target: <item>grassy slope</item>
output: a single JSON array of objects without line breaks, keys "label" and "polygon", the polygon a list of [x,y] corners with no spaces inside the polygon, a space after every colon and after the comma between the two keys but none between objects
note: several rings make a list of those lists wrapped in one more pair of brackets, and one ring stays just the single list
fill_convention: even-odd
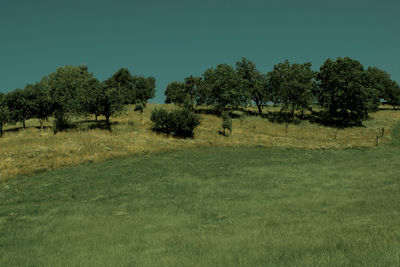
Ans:
[{"label": "grassy slope", "polygon": [[[310,266],[343,265],[400,266],[400,174],[400,143],[394,139],[392,144],[368,150],[318,150],[245,148],[219,148],[191,149],[84,165],[66,168],[32,177],[10,180],[0,184],[0,266],[57,266],[61,265],[106,266],[187,266],[191,265],[208,266],[306,265]],[[400,138],[400,127],[394,134]]]},{"label": "grassy slope", "polygon": [[[340,130],[329,127],[325,127],[305,121],[298,125],[289,125],[287,131],[285,123],[274,123],[262,118],[251,116],[233,119],[233,133],[227,138],[217,133],[221,130],[221,118],[207,114],[202,114],[201,125],[195,130],[195,138],[191,140],[181,140],[156,134],[150,130],[152,124],[150,120],[150,114],[156,105],[151,103],[145,110],[142,121],[138,112],[133,112],[133,108],[129,107],[126,114],[112,120],[115,124],[112,133],[105,130],[97,129],[88,130],[93,126],[94,122],[78,123],[78,129],[60,133],[54,135],[50,128],[42,132],[34,127],[40,125],[36,119],[27,121],[28,129],[15,131],[19,125],[13,126],[7,124],[4,138],[0,138],[0,181],[22,175],[54,170],[61,167],[81,164],[87,162],[101,162],[113,158],[162,152],[185,148],[217,146],[242,147],[272,147],[317,149],[324,148],[347,148],[354,147],[363,148],[376,146],[376,135],[381,132],[381,128],[385,127],[385,135],[381,143],[390,142],[391,130],[400,120],[400,112],[389,110],[382,110],[371,115],[373,119],[365,121],[365,127],[356,127]],[[265,112],[277,111],[279,108],[268,107]],[[161,105],[165,107],[172,109],[174,105]]]}]

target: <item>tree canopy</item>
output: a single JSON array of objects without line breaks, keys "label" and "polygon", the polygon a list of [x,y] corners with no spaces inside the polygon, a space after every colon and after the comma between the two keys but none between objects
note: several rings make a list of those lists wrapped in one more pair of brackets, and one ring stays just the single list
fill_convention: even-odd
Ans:
[{"label": "tree canopy", "polygon": [[246,104],[248,100],[241,84],[241,80],[234,68],[226,64],[220,64],[215,68],[210,68],[205,71],[203,75],[204,83],[208,91],[208,96],[207,103],[215,106],[218,110],[222,111],[225,107],[229,105],[235,108],[241,105]]},{"label": "tree canopy", "polygon": [[240,83],[243,88],[244,93],[255,103],[258,109],[259,116],[262,114],[262,108],[265,103],[269,100],[269,97],[267,85],[267,80],[265,75],[261,74],[261,72],[257,70],[255,63],[243,57],[242,60],[236,63],[236,70],[241,81]]},{"label": "tree canopy", "polygon": [[368,117],[368,112],[376,110],[379,105],[379,101],[378,94],[376,90],[368,86],[366,79],[366,74],[362,65],[359,61],[347,57],[343,58],[340,57],[335,61],[327,59],[321,67],[317,76],[319,84],[315,91],[318,102],[325,111],[327,116],[335,123],[347,125],[350,124],[360,124],[362,120]]}]

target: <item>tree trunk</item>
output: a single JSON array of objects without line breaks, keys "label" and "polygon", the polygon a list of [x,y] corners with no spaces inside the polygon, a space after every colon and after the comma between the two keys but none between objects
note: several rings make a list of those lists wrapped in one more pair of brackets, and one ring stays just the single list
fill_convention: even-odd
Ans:
[{"label": "tree trunk", "polygon": [[106,126],[109,131],[111,131],[110,122],[109,117],[110,119],[110,115],[105,115],[106,119]]},{"label": "tree trunk", "polygon": [[257,105],[259,116],[262,116],[262,105],[261,104],[257,104]]},{"label": "tree trunk", "polygon": [[23,119],[23,128],[26,129],[25,119],[24,121]]},{"label": "tree trunk", "polygon": [[43,122],[44,124],[43,119],[41,119],[39,120],[40,124],[40,128],[42,132],[43,130]]},{"label": "tree trunk", "polygon": [[97,119],[98,115],[96,113],[95,115],[95,121],[97,124],[98,118]]},{"label": "tree trunk", "polygon": [[4,124],[0,123],[0,137],[4,136],[3,135],[3,125]]}]

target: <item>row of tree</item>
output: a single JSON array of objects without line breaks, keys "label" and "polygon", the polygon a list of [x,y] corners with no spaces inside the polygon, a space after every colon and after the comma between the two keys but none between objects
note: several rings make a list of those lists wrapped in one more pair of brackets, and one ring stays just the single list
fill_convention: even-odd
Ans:
[{"label": "row of tree", "polygon": [[342,125],[358,124],[368,117],[368,112],[376,112],[382,99],[395,108],[400,104],[400,86],[390,78],[388,73],[376,67],[370,67],[365,70],[362,64],[358,61],[347,57],[343,58],[338,57],[335,61],[328,59],[324,62],[319,71],[312,71],[311,63],[299,64],[292,64],[287,60],[274,66],[273,70],[265,74],[261,73],[253,62],[244,58],[236,64],[236,69],[229,65],[223,64],[207,69],[201,77],[189,76],[183,82],[175,81],[167,85],[165,93],[167,103],[174,103],[194,110],[200,105],[214,105],[220,112],[228,106],[233,108],[255,104],[260,115],[264,106],[269,102],[282,105],[282,111],[287,111],[294,117],[295,111],[300,111],[311,110],[313,105],[318,104],[322,109],[320,115],[331,122]]},{"label": "row of tree", "polygon": [[117,115],[123,111],[126,104],[134,104],[137,110],[142,111],[148,100],[154,97],[155,93],[155,78],[132,75],[127,68],[121,68],[107,80],[100,82],[93,74],[89,72],[87,66],[66,66],[58,69],[54,72],[44,77],[38,82],[34,84],[29,84],[23,89],[17,89],[4,95],[0,93],[0,135],[3,133],[2,128],[4,123],[22,123],[24,128],[26,119],[36,118],[39,119],[42,127],[45,120],[50,116],[54,116],[55,131],[59,131],[67,128],[69,124],[71,116],[78,116],[94,114],[96,118],[101,115],[105,116],[107,127],[110,127],[109,121],[111,116]]}]

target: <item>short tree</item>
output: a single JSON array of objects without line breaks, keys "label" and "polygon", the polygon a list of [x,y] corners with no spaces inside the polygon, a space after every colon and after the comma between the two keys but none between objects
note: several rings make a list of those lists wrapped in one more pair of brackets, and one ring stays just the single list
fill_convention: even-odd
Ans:
[{"label": "short tree", "polygon": [[242,80],[241,84],[244,86],[244,90],[255,104],[257,105],[259,115],[262,115],[262,108],[268,100],[269,96],[267,86],[267,81],[266,77],[257,70],[255,63],[243,57],[242,60],[236,63],[236,70],[239,76]]},{"label": "short tree", "polygon": [[228,131],[232,132],[232,119],[230,117],[228,112],[223,112],[222,115],[222,122],[223,134],[226,135],[226,130],[230,130]]},{"label": "short tree", "polygon": [[362,64],[358,61],[347,57],[343,58],[339,57],[334,61],[328,58],[321,67],[317,76],[319,84],[315,89],[315,94],[319,103],[324,110],[327,119],[331,120],[331,122],[343,125],[355,124],[359,124],[368,117],[368,112],[376,109],[379,104],[379,99],[375,91],[366,84],[366,76]]}]

